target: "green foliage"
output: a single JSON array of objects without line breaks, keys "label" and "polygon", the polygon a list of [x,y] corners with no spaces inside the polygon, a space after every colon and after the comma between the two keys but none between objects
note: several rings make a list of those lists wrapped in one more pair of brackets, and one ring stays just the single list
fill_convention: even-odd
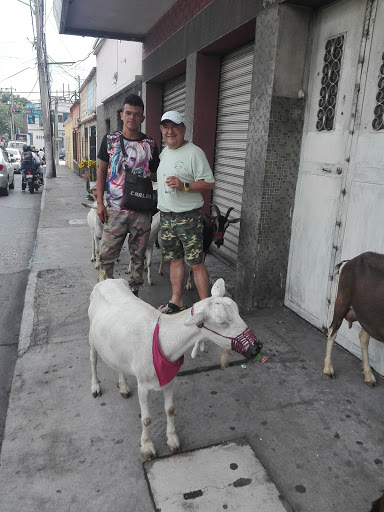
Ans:
[{"label": "green foliage", "polygon": [[[10,136],[11,132],[10,121],[10,106],[8,103],[11,98],[11,94],[7,92],[0,92],[0,135],[8,134]],[[17,95],[13,95],[13,108],[17,111],[13,114],[16,127],[22,132],[23,130],[23,114],[25,113],[27,104],[30,102],[28,99],[21,97]]]}]

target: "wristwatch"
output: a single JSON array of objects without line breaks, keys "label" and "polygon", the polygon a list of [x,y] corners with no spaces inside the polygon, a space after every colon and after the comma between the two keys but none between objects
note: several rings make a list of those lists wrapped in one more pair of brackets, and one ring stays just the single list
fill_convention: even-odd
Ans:
[{"label": "wristwatch", "polygon": [[190,183],[184,183],[184,188],[183,192],[185,193],[189,192],[190,188]]}]

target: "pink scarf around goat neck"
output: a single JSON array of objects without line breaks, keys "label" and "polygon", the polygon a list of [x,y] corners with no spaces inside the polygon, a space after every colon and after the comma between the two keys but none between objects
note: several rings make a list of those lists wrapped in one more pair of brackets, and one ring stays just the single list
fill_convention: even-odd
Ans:
[{"label": "pink scarf around goat neck", "polygon": [[159,340],[159,322],[157,322],[154,332],[153,337],[152,353],[153,357],[153,362],[160,386],[163,386],[173,380],[173,379],[177,374],[184,361],[184,355],[181,356],[178,361],[174,363],[168,360],[164,355],[161,350]]}]

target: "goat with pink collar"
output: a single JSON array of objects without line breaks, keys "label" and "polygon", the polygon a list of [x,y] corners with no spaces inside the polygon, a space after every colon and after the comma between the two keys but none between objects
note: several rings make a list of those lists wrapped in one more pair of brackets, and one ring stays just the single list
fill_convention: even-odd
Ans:
[{"label": "goat with pink collar", "polygon": [[192,358],[196,355],[197,349],[206,339],[227,350],[232,349],[247,358],[254,358],[261,349],[262,345],[240,317],[237,305],[233,300],[225,296],[225,285],[223,279],[219,279],[212,287],[212,296],[196,303],[192,308],[173,315],[165,315],[135,296],[130,290],[126,281],[122,279],[110,279],[96,284],[91,294],[89,311],[90,327],[89,339],[92,376],[91,391],[94,397],[101,396],[100,382],[97,376],[97,353],[110,366],[119,373],[118,385],[122,396],[126,399],[131,395],[123,374],[136,375],[143,428],[140,443],[142,456],[147,460],[157,456],[155,447],[149,435],[149,427],[151,420],[148,402],[148,394],[150,390],[163,390],[167,420],[167,444],[172,453],[179,451],[180,442],[175,430],[174,419],[173,392],[174,378],[183,362],[185,353],[192,349]]}]

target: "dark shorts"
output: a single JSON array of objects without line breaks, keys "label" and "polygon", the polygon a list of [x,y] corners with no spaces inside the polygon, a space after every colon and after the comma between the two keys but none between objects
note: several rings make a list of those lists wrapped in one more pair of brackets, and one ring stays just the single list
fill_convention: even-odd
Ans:
[{"label": "dark shorts", "polygon": [[165,260],[185,258],[188,265],[195,265],[203,262],[203,232],[202,211],[200,208],[187,212],[178,213],[166,212],[161,212],[161,234],[163,255]]}]

